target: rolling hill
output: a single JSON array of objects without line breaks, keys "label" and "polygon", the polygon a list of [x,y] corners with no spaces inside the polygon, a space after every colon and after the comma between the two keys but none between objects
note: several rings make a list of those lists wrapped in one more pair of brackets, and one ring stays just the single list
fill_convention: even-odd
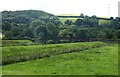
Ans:
[{"label": "rolling hill", "polygon": [[34,20],[41,19],[39,20],[52,19],[57,19],[57,17],[53,15],[43,11],[35,10],[21,10],[19,11],[3,11],[2,13],[2,17],[3,23],[5,21],[14,22],[20,24],[26,24],[30,23]]}]

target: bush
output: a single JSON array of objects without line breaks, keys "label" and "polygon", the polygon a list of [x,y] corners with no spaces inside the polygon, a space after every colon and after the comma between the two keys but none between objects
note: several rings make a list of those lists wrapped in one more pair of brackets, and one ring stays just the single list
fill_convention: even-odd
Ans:
[{"label": "bush", "polygon": [[46,44],[52,44],[56,43],[52,40],[48,40],[47,42],[46,40]]},{"label": "bush", "polygon": [[70,43],[70,41],[68,40],[61,40],[57,43]]}]

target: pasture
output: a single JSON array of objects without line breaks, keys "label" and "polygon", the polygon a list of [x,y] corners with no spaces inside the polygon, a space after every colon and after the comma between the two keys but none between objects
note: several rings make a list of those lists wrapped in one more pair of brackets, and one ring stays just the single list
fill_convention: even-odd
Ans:
[{"label": "pasture", "polygon": [[59,20],[63,23],[68,20],[70,20],[74,23],[78,18],[59,18]]},{"label": "pasture", "polygon": [[[3,72],[2,70],[3,75],[118,75],[118,45],[116,44],[112,44],[114,45],[106,45],[101,47],[95,48],[90,48],[86,50],[80,51],[79,49],[77,52],[64,54],[59,55],[55,55],[50,57],[34,60],[29,60],[31,61],[17,63],[13,64],[5,65],[3,67]],[[84,43],[86,46],[90,44],[90,43],[88,44]],[[73,46],[67,46],[70,48]],[[81,47],[80,45],[77,47]],[[59,51],[60,50],[56,51],[59,52]],[[75,47],[77,46],[76,44]],[[51,49],[53,49],[52,47]],[[66,50],[68,50],[67,48]],[[12,50],[11,52],[13,52]],[[18,50],[17,52],[19,52]]]},{"label": "pasture", "polygon": [[7,46],[2,48],[2,63],[3,65],[15,63],[20,62],[31,60],[44,58],[45,57],[49,57],[53,55],[63,54],[66,53],[70,53],[84,50],[88,49],[93,48],[104,46],[107,44],[100,42],[82,42],[80,43],[74,43],[58,44],[53,44],[41,45],[25,46]]},{"label": "pasture", "polygon": [[33,41],[25,40],[2,40],[2,44],[3,48],[5,46],[25,46],[34,45],[36,43],[31,42]]}]

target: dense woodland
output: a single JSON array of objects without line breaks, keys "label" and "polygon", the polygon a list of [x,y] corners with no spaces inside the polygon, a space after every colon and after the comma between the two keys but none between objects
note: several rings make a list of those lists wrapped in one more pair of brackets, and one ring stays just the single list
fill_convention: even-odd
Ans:
[{"label": "dense woodland", "polygon": [[118,17],[114,18],[112,17],[104,23],[99,23],[100,19],[96,18],[98,17],[94,15],[92,16],[91,17],[83,14],[80,14],[79,18],[74,22],[70,20],[66,20],[63,24],[59,19],[60,18],[56,16],[45,12],[44,11],[32,10],[23,10],[21,11],[3,11],[2,14],[2,32],[4,36],[3,39],[31,39],[29,40],[43,39],[52,40],[60,38],[62,39],[65,38],[82,39],[88,39],[92,38],[97,39],[115,40],[120,39],[120,24],[119,19]]}]

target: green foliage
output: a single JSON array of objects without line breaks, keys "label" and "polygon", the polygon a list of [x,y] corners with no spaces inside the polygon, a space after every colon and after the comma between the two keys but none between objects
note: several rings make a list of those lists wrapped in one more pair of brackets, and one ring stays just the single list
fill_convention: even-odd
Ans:
[{"label": "green foliage", "polygon": [[[65,38],[76,38],[80,40],[81,39],[92,39],[90,38],[99,39],[113,39],[115,40],[120,39],[118,34],[120,26],[119,19],[120,18],[115,18],[115,19],[111,17],[112,18],[104,20],[102,19],[98,19],[98,17],[94,15],[92,16],[91,17],[86,15],[82,14],[76,18],[73,18],[76,16],[68,16],[72,18],[59,18],[53,15],[42,11],[32,10],[25,10],[21,11],[3,11],[3,22],[2,26],[3,31],[2,32],[4,36],[3,39],[31,39],[35,40],[40,39],[50,40],[54,40],[56,38],[60,38],[60,37]],[[63,39],[59,39],[61,40]]]},{"label": "green foliage", "polygon": [[64,23],[68,25],[72,25],[72,21],[70,20],[66,20]]},{"label": "green foliage", "polygon": [[6,21],[2,23],[2,30],[5,31],[10,31],[10,30],[12,26],[9,22]]},{"label": "green foliage", "polygon": [[75,23],[78,27],[79,26],[84,25],[84,21],[81,19],[77,19]]},{"label": "green foliage", "polygon": [[34,31],[37,37],[38,36],[40,37],[38,38],[43,38],[47,36],[47,30],[45,26],[44,25],[40,25],[36,27]]},{"label": "green foliage", "polygon": [[30,29],[26,29],[25,32],[25,36],[33,38],[34,36],[34,32]]},{"label": "green foliage", "polygon": [[34,10],[23,10],[21,11],[3,11],[2,14],[3,21],[14,22],[18,24],[22,24],[20,23],[24,24],[28,24],[32,22],[34,20],[41,19],[39,20],[47,18],[48,20],[49,18],[50,17],[56,19],[58,19],[53,15],[42,11]]},{"label": "green foliage", "polygon": [[[53,37],[57,36],[58,32],[59,32],[58,28],[56,29],[55,29],[57,24],[57,27],[60,23],[59,19],[55,16],[51,14],[41,11],[35,10],[23,10],[21,11],[3,11],[2,13],[3,15],[2,19],[3,17],[3,22],[2,27],[3,25],[3,29],[2,33],[5,35],[3,39],[23,39],[30,38],[32,39],[35,38],[33,39],[48,37],[46,36],[50,37],[55,36]],[[51,30],[47,28],[48,25],[52,27],[54,28],[52,29]],[[52,24],[49,24],[50,23]],[[50,34],[52,35],[49,35]]]},{"label": "green foliage", "polygon": [[48,36],[54,38],[55,36],[56,38],[59,32],[59,29],[58,28],[54,23],[48,22],[46,25],[47,30],[48,34]]},{"label": "green foliage", "polygon": [[63,25],[66,20],[70,20],[70,21],[74,22],[78,19],[76,18],[59,18],[62,23],[63,23]]},{"label": "green foliage", "polygon": [[68,40],[60,40],[59,43],[70,43],[70,41]]},{"label": "green foliage", "polygon": [[49,40],[45,43],[48,44],[54,44],[54,41],[53,40]]},{"label": "green foliage", "polygon": [[81,18],[84,18],[84,14],[82,12],[80,15]]}]

